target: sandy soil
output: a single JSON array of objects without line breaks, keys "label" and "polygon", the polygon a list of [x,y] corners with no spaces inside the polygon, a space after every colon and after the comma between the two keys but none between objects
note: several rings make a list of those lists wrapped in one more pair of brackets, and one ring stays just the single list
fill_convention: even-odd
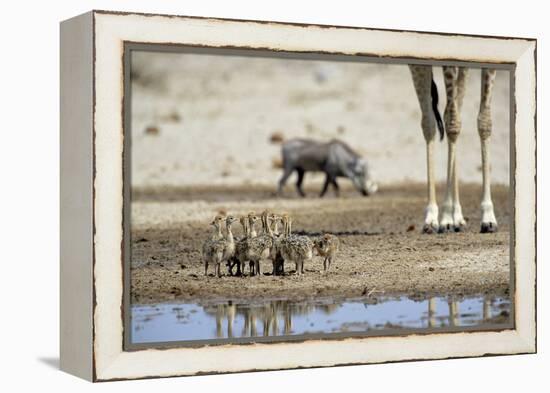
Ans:
[{"label": "sandy soil", "polygon": [[[289,188],[286,198],[272,198],[272,187],[246,187],[136,188],[133,193],[132,214],[132,239],[131,296],[133,302],[146,303],[174,300],[204,300],[221,298],[255,300],[264,298],[355,297],[372,293],[391,295],[402,294],[417,297],[446,294],[462,295],[487,293],[504,294],[509,290],[509,229],[510,212],[508,186],[493,187],[495,209],[500,226],[496,234],[479,234],[479,202],[481,187],[475,183],[461,186],[463,210],[469,226],[465,233],[426,235],[420,233],[425,197],[425,185],[408,183],[383,188],[374,197],[360,197],[351,189],[345,189],[341,198],[297,198]],[[260,211],[266,208],[288,212],[294,216],[293,230],[315,234],[321,232],[339,233],[341,249],[337,260],[329,274],[322,274],[322,261],[319,256],[305,266],[306,274],[298,277],[293,274],[294,266],[285,266],[285,277],[265,275],[258,277],[204,277],[200,253],[201,245],[211,230],[207,224],[214,214],[221,210],[239,214],[252,210]],[[264,272],[271,272],[267,263],[261,267]],[[309,194],[319,191],[309,188]],[[439,195],[444,195],[440,186]]]}]

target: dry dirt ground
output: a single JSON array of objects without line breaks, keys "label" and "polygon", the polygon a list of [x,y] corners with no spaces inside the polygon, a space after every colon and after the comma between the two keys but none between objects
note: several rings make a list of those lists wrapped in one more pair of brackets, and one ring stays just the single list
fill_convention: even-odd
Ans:
[{"label": "dry dirt ground", "polygon": [[[425,186],[421,184],[400,184],[381,189],[376,195],[366,198],[360,196],[353,190],[344,188],[341,198],[329,197],[321,199],[312,196],[319,190],[310,188],[308,198],[296,198],[293,188],[287,187],[285,198],[273,198],[271,186],[235,186],[175,188],[171,187],[135,188],[132,195],[131,268],[131,302],[149,303],[173,300],[192,300],[285,298],[295,300],[314,297],[355,297],[376,293],[390,296],[400,294],[416,297],[439,295],[507,294],[509,290],[510,267],[509,263],[510,221],[509,187],[493,186],[493,197],[499,228],[498,234],[479,234],[480,215],[479,206],[481,187],[476,184],[461,185],[461,200],[468,227],[464,233],[426,235],[420,233],[425,199]],[[239,215],[252,210],[259,212],[266,208],[280,212],[289,212],[293,217],[293,231],[303,231],[313,234],[323,232],[338,233],[341,241],[340,253],[329,274],[322,274],[322,258],[317,256],[305,266],[306,272],[303,276],[294,276],[294,266],[285,266],[285,276],[271,276],[271,263],[262,264],[263,275],[259,277],[232,277],[226,274],[221,278],[205,276],[200,252],[202,244],[211,231],[208,224],[218,211],[223,210]],[[444,189],[440,185],[437,195],[442,199]],[[240,226],[236,226],[236,235],[241,236]]]}]

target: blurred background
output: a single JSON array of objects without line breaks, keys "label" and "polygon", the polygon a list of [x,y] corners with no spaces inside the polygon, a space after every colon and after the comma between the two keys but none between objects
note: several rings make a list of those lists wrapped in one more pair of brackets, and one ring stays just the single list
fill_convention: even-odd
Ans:
[{"label": "blurred background", "polygon": [[[280,141],[295,137],[306,137],[321,140],[341,138],[367,159],[376,179],[382,185],[404,182],[426,182],[425,144],[420,126],[420,111],[408,66],[394,65],[211,55],[146,52],[133,52],[131,70],[132,96],[132,184],[134,188],[179,187],[202,185],[275,185],[281,175]],[[480,70],[472,70],[469,76],[463,110],[463,129],[458,142],[459,175],[461,182],[481,183],[481,164],[477,126],[480,90]],[[509,184],[509,71],[498,71],[493,99],[492,174],[493,183]],[[444,141],[436,145],[436,178],[445,182],[447,145]],[[445,95],[441,67],[435,67],[434,73],[440,96],[440,112],[444,111]],[[307,173],[305,185],[323,181],[324,176]]]}]

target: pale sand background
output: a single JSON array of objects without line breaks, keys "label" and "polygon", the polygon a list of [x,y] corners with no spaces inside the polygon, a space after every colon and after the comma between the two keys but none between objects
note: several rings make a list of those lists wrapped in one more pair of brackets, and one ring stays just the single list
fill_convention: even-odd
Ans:
[{"label": "pale sand background", "polygon": [[[142,52],[136,52],[132,60],[132,182],[134,187],[210,185],[235,185],[250,184],[275,185],[282,172],[272,164],[280,157],[280,145],[269,143],[270,136],[277,132],[287,138],[300,136],[326,140],[335,137],[341,138],[366,157],[380,185],[402,182],[426,182],[425,146],[420,126],[420,112],[408,66],[219,56]],[[463,112],[463,129],[458,143],[459,174],[462,182],[481,182],[479,142],[476,123],[480,91],[480,70],[472,70],[468,82]],[[498,71],[493,101],[492,176],[494,183],[509,184],[509,72]],[[445,181],[446,161],[446,141],[436,147],[436,176],[439,181]],[[434,73],[440,96],[440,111],[444,111],[445,97],[441,67],[436,67]],[[322,176],[307,174],[305,185],[321,181]],[[144,132],[147,127],[158,128],[158,135]]]}]

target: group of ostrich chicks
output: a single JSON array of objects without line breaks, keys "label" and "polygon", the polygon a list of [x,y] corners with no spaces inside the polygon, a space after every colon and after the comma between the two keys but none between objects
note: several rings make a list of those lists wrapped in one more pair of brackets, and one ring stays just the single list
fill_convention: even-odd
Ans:
[{"label": "group of ostrich chicks", "polygon": [[[266,210],[259,216],[252,212],[237,219],[234,215],[216,215],[211,223],[214,227],[213,233],[203,244],[202,252],[206,277],[209,265],[214,265],[216,276],[221,277],[221,263],[226,263],[230,275],[233,275],[233,267],[237,267],[236,275],[244,275],[247,262],[249,266],[249,276],[260,276],[260,262],[271,260],[273,267],[272,275],[279,275],[284,274],[284,263],[294,262],[296,267],[296,275],[304,274],[304,263],[312,259],[314,249],[320,256],[324,257],[323,268],[325,272],[329,270],[339,248],[339,240],[335,235],[325,234],[319,238],[313,240],[306,236],[291,234],[292,219],[288,214],[277,215]],[[232,232],[232,224],[238,220],[243,227],[243,238],[235,238]],[[258,220],[261,220],[261,230],[257,234],[255,226]],[[283,227],[283,231],[279,234],[279,222]],[[225,234],[223,230],[225,226]]]}]

